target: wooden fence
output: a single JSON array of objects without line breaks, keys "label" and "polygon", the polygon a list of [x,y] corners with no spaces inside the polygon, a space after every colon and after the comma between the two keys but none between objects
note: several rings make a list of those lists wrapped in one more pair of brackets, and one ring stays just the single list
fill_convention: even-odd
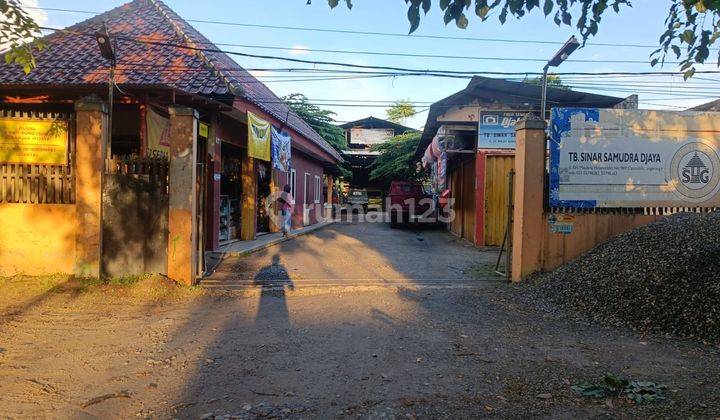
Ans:
[{"label": "wooden fence", "polygon": [[120,156],[116,155],[106,160],[105,170],[107,174],[120,175],[125,175],[131,177],[147,176],[146,178],[149,182],[159,184],[161,193],[168,194],[168,183],[169,161],[167,157],[161,156],[144,157],[124,155]]},{"label": "wooden fence", "polygon": [[[74,155],[74,139],[73,124],[69,124],[68,149],[68,160],[66,165],[58,165],[0,162],[0,203],[53,204],[75,204],[75,175],[73,169]],[[46,112],[35,112],[7,109],[1,109],[0,117],[21,120],[34,119],[32,120],[71,121],[73,116],[68,113]]]},{"label": "wooden fence", "polygon": [[27,164],[0,163],[0,203],[62,204],[71,204],[75,202],[75,180],[71,165],[49,165]]}]

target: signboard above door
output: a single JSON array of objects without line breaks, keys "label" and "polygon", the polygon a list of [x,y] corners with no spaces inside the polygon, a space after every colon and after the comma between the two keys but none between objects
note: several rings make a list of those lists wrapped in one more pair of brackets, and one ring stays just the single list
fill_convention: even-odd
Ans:
[{"label": "signboard above door", "polygon": [[492,111],[481,110],[479,116],[478,139],[478,149],[496,149],[500,148],[511,149],[515,149],[515,124],[528,112],[512,111]]},{"label": "signboard above door", "polygon": [[58,120],[12,119],[0,119],[0,162],[64,165],[68,163],[68,121]]}]

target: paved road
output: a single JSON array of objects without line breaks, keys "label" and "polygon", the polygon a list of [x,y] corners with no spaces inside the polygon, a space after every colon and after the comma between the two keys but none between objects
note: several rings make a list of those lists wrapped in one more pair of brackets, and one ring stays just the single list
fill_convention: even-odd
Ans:
[{"label": "paved road", "polygon": [[479,286],[488,281],[501,281],[492,271],[496,256],[494,251],[480,251],[466,242],[451,235],[441,228],[415,228],[391,229],[388,224],[358,220],[360,216],[355,216],[352,222],[341,222],[309,234],[244,257],[230,257],[223,261],[212,276],[201,283],[205,286],[226,289],[266,288],[281,287],[396,286],[455,287],[472,287]]}]

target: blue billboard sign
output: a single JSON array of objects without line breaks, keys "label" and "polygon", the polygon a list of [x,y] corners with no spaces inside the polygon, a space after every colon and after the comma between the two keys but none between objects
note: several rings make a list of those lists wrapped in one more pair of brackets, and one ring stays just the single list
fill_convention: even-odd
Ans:
[{"label": "blue billboard sign", "polygon": [[478,144],[478,149],[496,149],[500,148],[507,149],[515,149],[515,125],[527,112],[509,111],[488,111],[482,110],[479,115]]}]

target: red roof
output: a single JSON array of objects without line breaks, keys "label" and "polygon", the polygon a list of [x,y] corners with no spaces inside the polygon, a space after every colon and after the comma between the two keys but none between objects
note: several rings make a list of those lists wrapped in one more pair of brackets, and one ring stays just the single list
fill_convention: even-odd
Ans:
[{"label": "red roof", "polygon": [[219,49],[160,0],[136,0],[60,31],[45,37],[49,48],[36,54],[37,68],[26,76],[18,66],[0,63],[0,84],[25,85],[87,85],[107,83],[109,64],[100,54],[93,34],[101,30],[104,23],[117,44],[115,49],[117,57],[116,78],[118,85],[168,86],[191,94],[227,99],[238,97],[246,100],[281,121],[287,120],[287,126],[318,145],[337,160],[341,160],[339,154],[316,132],[266,86],[255,78],[224,53],[200,51],[172,46],[177,45],[215,50]]}]

